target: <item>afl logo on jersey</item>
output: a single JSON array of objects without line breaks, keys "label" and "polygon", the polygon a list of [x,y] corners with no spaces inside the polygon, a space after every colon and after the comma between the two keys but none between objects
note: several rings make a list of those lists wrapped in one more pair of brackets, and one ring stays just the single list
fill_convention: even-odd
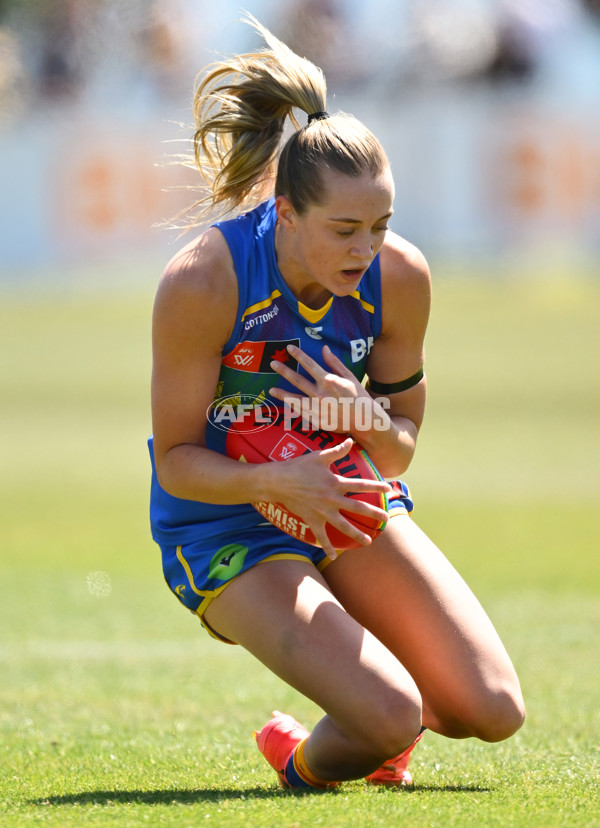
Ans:
[{"label": "afl logo on jersey", "polygon": [[320,333],[323,329],[323,326],[317,327],[305,326],[305,332],[312,338],[318,340],[322,339]]}]

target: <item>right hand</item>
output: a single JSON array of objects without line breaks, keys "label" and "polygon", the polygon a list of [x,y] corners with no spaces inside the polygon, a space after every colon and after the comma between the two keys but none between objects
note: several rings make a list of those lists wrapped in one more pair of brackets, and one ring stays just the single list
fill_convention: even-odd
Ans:
[{"label": "right hand", "polygon": [[[337,554],[327,535],[326,524],[330,524],[362,545],[370,545],[371,537],[349,522],[341,513],[341,509],[348,509],[347,493],[366,492],[388,492],[391,488],[386,481],[346,478],[336,474],[330,468],[330,464],[348,454],[353,442],[349,437],[337,446],[310,453],[291,460],[266,464],[262,467],[270,479],[267,484],[272,493],[270,500],[280,503],[303,520],[311,529],[318,543],[330,559],[335,560]],[[384,523],[388,517],[387,511],[360,500],[352,499],[352,512],[370,517]]]}]

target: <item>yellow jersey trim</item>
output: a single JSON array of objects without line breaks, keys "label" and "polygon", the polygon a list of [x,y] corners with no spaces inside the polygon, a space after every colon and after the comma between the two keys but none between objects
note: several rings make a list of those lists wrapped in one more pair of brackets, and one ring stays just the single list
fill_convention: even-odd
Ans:
[{"label": "yellow jersey trim", "polygon": [[397,504],[399,505],[394,505],[389,508],[389,517],[403,515],[409,516],[410,514],[406,508],[403,504]]},{"label": "yellow jersey trim", "polygon": [[[319,572],[323,572],[326,567],[333,563],[333,560],[327,556],[321,560],[316,566]],[[346,550],[336,550],[338,557]]]},{"label": "yellow jersey trim", "polygon": [[333,301],[333,294],[323,307],[317,309],[313,309],[307,306],[298,299],[298,309],[300,314],[308,321],[312,323],[315,323],[321,320],[329,310]]},{"label": "yellow jersey trim", "polygon": [[253,305],[247,308],[242,315],[241,320],[242,322],[246,316],[257,311],[267,307],[272,304],[273,300],[281,296],[281,292],[276,288],[271,294],[268,299],[264,300]]},{"label": "yellow jersey trim", "polygon": [[196,587],[191,569],[187,561],[182,553],[182,546],[176,546],[176,553],[177,557],[185,571],[187,577],[191,588],[194,593],[202,597],[207,597],[216,594],[217,590],[200,590]]},{"label": "yellow jersey trim", "polygon": [[[231,645],[236,645],[236,642],[232,641],[219,633],[206,621],[201,613],[199,608],[196,613],[202,625],[209,635],[218,641]],[[205,607],[204,603],[201,605],[203,614],[209,602],[208,600]]]},{"label": "yellow jersey trim", "polygon": [[306,556],[298,553],[276,553],[258,561],[257,564],[261,564],[269,561],[278,560],[297,560],[304,561],[308,563],[312,563]]},{"label": "yellow jersey trim", "polygon": [[352,292],[351,296],[356,299],[360,302],[364,309],[373,314],[375,310],[374,306],[362,299],[358,290]]},{"label": "yellow jersey trim", "polygon": [[[333,300],[333,294],[325,305],[317,309],[310,308],[298,299],[298,309],[300,314],[308,321],[312,323],[319,322],[327,313],[331,307]],[[241,318],[242,321],[249,315],[270,306],[274,300],[282,295],[278,289],[275,289],[268,298],[246,308]],[[359,291],[355,290],[350,295],[359,301],[365,310],[373,315],[375,311],[374,306],[361,298]]]},{"label": "yellow jersey trim", "polygon": [[[312,323],[318,322],[324,317],[331,307],[333,300],[333,294],[326,304],[322,307],[318,309],[313,309],[307,306],[298,299],[298,309],[301,315],[308,321]],[[375,306],[362,299],[358,289],[349,294],[355,299],[358,300],[366,311],[372,314],[375,314]]]},{"label": "yellow jersey trim", "polygon": [[[211,637],[223,643],[232,645],[236,645],[236,642],[230,640],[211,627],[204,618],[204,614],[210,603],[238,577],[237,575],[213,591],[200,591],[194,585],[189,566],[181,553],[181,547],[177,547],[177,556],[185,570],[192,588],[195,593],[203,597],[204,599],[198,608],[193,612],[199,619],[201,623]],[[288,553],[277,553],[258,561],[256,565],[269,561],[278,560],[296,560],[309,562],[306,556],[300,554]]]}]

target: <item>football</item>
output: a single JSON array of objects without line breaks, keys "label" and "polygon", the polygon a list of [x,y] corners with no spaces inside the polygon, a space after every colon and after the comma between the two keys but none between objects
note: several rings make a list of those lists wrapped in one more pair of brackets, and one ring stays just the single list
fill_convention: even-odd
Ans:
[{"label": "football", "polygon": [[[226,451],[229,456],[242,462],[256,463],[281,462],[309,453],[338,445],[346,439],[347,435],[303,428],[302,416],[293,417],[285,416],[283,410],[279,410],[269,427],[257,429],[252,413],[248,412],[232,423],[227,436]],[[252,504],[267,520],[288,534],[312,545],[318,545],[315,536],[307,524],[298,516],[279,503],[260,501]],[[336,474],[344,477],[377,480],[383,479],[364,450],[354,443],[348,454],[331,464],[331,470]],[[348,509],[340,510],[344,517],[374,539],[383,531],[385,524],[361,514],[353,513],[351,505],[353,500],[361,500],[386,510],[388,506],[387,494],[378,492],[358,492],[345,495],[349,501]],[[344,550],[359,547],[359,543],[328,523],[326,527],[327,534],[335,549]]]}]

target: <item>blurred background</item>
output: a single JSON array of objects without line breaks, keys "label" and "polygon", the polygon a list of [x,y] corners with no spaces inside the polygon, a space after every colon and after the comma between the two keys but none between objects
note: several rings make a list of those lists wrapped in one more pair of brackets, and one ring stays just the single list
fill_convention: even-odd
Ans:
[{"label": "blurred background", "polygon": [[[207,767],[256,768],[256,776],[225,777],[232,793],[272,783],[249,735],[273,708],[288,711],[310,724],[316,710],[237,648],[225,648],[210,638],[167,591],[148,524],[150,331],[153,296],[161,271],[183,240],[165,222],[194,201],[195,174],[168,162],[190,146],[192,92],[198,71],[220,56],[257,47],[259,38],[239,20],[245,7],[294,48],[324,67],[329,85],[328,109],[350,111],[377,133],[391,157],[397,192],[392,228],[425,251],[434,279],[433,315],[427,342],[428,410],[416,457],[406,478],[415,499],[415,518],[473,586],[506,642],[523,684],[529,711],[527,727],[505,746],[484,746],[427,736],[412,767],[435,803],[427,817],[438,825],[597,825],[599,704],[600,567],[598,518],[600,490],[600,0],[246,0],[0,0],[0,686],[0,803],[14,803],[16,826],[40,818],[35,802],[55,806],[56,825],[82,825],[82,812],[69,807],[87,801],[86,824],[112,824],[113,800],[121,794],[126,825],[141,790],[149,809],[162,800],[197,807],[195,824],[221,809],[222,774],[213,778],[217,797],[185,793],[207,783]],[[424,819],[422,799],[401,797],[397,820]],[[502,777],[507,766],[516,773],[512,792],[523,815],[515,822]],[[466,817],[474,784],[484,786],[471,822]],[[378,797],[381,823],[390,825],[389,799]],[[186,809],[172,824],[194,822]],[[265,810],[254,824],[265,825],[274,812]],[[96,816],[97,798],[111,811]],[[245,810],[235,824],[252,824]]]},{"label": "blurred background", "polygon": [[[423,248],[429,258],[443,263],[439,276],[473,263],[484,276],[526,261],[535,271],[565,267],[596,272],[600,237],[600,0],[339,0],[251,0],[243,5],[227,0],[0,0],[0,282],[37,286],[44,277],[94,280],[94,266],[118,261],[131,265],[117,277],[120,282],[148,273],[148,263],[158,269],[178,246],[177,233],[155,226],[194,201],[186,185],[196,181],[192,173],[167,164],[168,156],[189,147],[192,91],[197,72],[220,55],[256,47],[256,33],[238,22],[244,6],[299,52],[323,67],[329,83],[329,109],[350,111],[372,128],[388,150],[398,187],[393,228]],[[81,274],[83,262],[93,270]]]}]

